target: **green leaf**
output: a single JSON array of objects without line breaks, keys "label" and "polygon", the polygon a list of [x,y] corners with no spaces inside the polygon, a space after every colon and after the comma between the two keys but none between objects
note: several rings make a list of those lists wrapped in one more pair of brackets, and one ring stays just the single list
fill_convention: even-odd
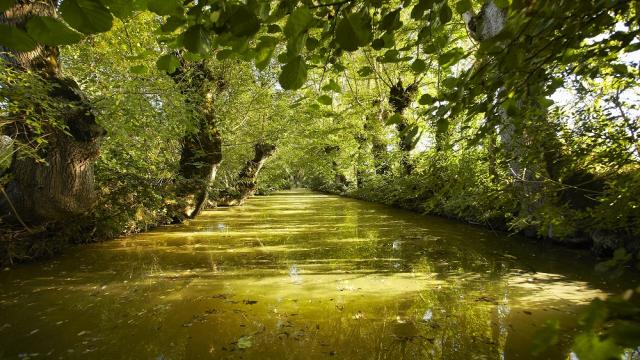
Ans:
[{"label": "green leaf", "polygon": [[0,12],[3,12],[7,10],[13,6],[16,2],[16,0],[0,0]]},{"label": "green leaf", "polygon": [[142,10],[146,8],[146,4],[142,4],[140,0],[100,0],[112,13],[112,14],[121,19],[125,19],[131,17],[135,11]]},{"label": "green leaf", "polygon": [[629,321],[616,321],[611,327],[609,332],[611,337],[615,340],[616,343],[629,348],[637,348],[640,344],[640,326],[637,322]]},{"label": "green leaf", "polygon": [[183,34],[183,43],[185,48],[189,51],[193,53],[199,54],[203,54],[207,53],[210,49],[210,42],[209,37],[207,32],[202,25],[196,25],[188,28]]},{"label": "green leaf", "polygon": [[453,89],[457,84],[457,79],[454,77],[448,77],[442,81],[442,85],[446,87],[446,88]]},{"label": "green leaf", "polygon": [[434,4],[434,0],[419,0],[418,2],[413,8],[411,12],[411,18],[417,20],[421,19],[426,11],[432,8]]},{"label": "green leaf", "polygon": [[385,122],[385,125],[390,125],[399,124],[403,122],[404,120],[403,116],[401,114],[395,113],[393,115],[388,118]]},{"label": "green leaf", "polygon": [[143,65],[136,65],[129,68],[131,73],[140,75],[148,73],[148,69],[147,66]]},{"label": "green leaf", "polygon": [[388,31],[393,31],[400,28],[402,26],[402,22],[400,20],[400,9],[397,9],[388,13],[383,17],[378,25],[378,29]]},{"label": "green leaf", "polygon": [[362,77],[365,77],[370,75],[373,73],[373,69],[371,67],[367,66],[366,66],[364,67],[363,67],[358,70],[358,74]]},{"label": "green leaf", "polygon": [[416,59],[411,65],[411,69],[416,73],[421,73],[425,71],[426,69],[426,64],[424,60],[420,59]]},{"label": "green leaf", "polygon": [[147,7],[150,11],[162,16],[171,15],[178,15],[183,13],[182,2],[179,0],[149,0]]},{"label": "green leaf", "polygon": [[452,17],[453,17],[453,13],[447,2],[445,2],[440,9],[439,14],[438,14],[441,24],[445,24],[451,21]]},{"label": "green leaf", "polygon": [[428,94],[423,94],[418,101],[419,104],[422,105],[431,105],[435,103],[436,101],[436,99],[430,95]]},{"label": "green leaf", "polygon": [[557,344],[559,340],[560,330],[560,322],[556,319],[552,320],[547,320],[543,326],[534,336],[532,343],[532,354],[536,356],[540,355],[550,347]]},{"label": "green leaf", "polygon": [[167,33],[171,33],[178,29],[187,22],[186,21],[185,19],[178,16],[171,16],[166,19],[165,23],[161,25],[161,29],[162,31]]},{"label": "green leaf", "polygon": [[313,16],[311,12],[305,7],[297,7],[291,14],[288,18],[285,26],[283,30],[284,33],[287,38],[291,38],[296,37],[305,32],[306,32],[313,22]]},{"label": "green leaf", "polygon": [[393,63],[399,61],[399,51],[394,49],[390,49],[392,50],[388,50],[384,53],[383,60],[385,62]]},{"label": "green leaf", "polygon": [[319,41],[316,39],[312,37],[308,37],[306,40],[305,45],[306,49],[310,51],[311,51],[315,50],[318,46],[319,45]]},{"label": "green leaf", "polygon": [[448,67],[454,64],[460,60],[464,55],[464,51],[462,48],[458,47],[453,49],[452,49],[443,54],[438,57],[438,62],[441,66],[446,67]]},{"label": "green leaf", "polygon": [[327,95],[323,95],[321,96],[320,96],[316,99],[320,104],[327,105],[331,105],[333,100],[331,96]]},{"label": "green leaf", "polygon": [[575,337],[573,349],[580,360],[588,360],[619,359],[622,352],[622,349],[617,346],[611,338],[603,340],[601,339],[597,335],[591,332],[583,333]]},{"label": "green leaf", "polygon": [[335,80],[331,79],[329,83],[329,84],[326,85],[322,87],[322,90],[327,91],[331,91],[337,93],[341,93],[342,91],[341,87],[340,86]]},{"label": "green leaf", "polygon": [[255,49],[256,53],[255,60],[257,69],[263,70],[267,67],[273,55],[275,48],[277,44],[277,39],[273,37],[263,36],[258,44]]},{"label": "green leaf", "polygon": [[4,24],[0,24],[0,44],[6,47],[17,51],[24,52],[30,51],[36,48],[37,44],[27,33],[13,26],[8,25]]},{"label": "green leaf", "polygon": [[60,11],[63,19],[71,26],[82,33],[89,34],[99,33],[109,31],[112,27],[113,17],[108,9],[98,0],[64,0],[60,7]]},{"label": "green leaf", "polygon": [[472,10],[472,4],[471,0],[460,0],[456,5],[456,11],[460,14],[462,14],[471,10]]},{"label": "green leaf", "polygon": [[440,117],[437,119],[436,126],[437,134],[439,135],[443,135],[447,133],[449,129],[449,121],[447,117]]},{"label": "green leaf", "polygon": [[241,37],[250,36],[258,32],[260,28],[260,21],[256,15],[246,6],[239,6],[228,19],[227,22],[230,28],[230,32],[237,37]]},{"label": "green leaf", "polygon": [[178,58],[174,55],[170,54],[165,54],[158,59],[156,63],[158,69],[167,73],[170,74],[174,73],[179,66],[180,66],[180,62]]},{"label": "green leaf", "polygon": [[303,57],[298,55],[291,60],[285,65],[282,67],[282,71],[279,77],[279,82],[283,89],[288,90],[293,90],[298,89],[303,86],[307,79],[307,68]]},{"label": "green leaf", "polygon": [[82,35],[69,27],[60,21],[51,17],[35,16],[26,23],[27,32],[30,36],[39,43],[52,46],[73,44],[78,42],[82,39]]},{"label": "green leaf", "polygon": [[385,44],[384,40],[380,38],[376,38],[378,39],[374,39],[370,46],[375,50],[379,50],[383,48],[384,48]]},{"label": "green leaf", "polygon": [[341,19],[336,29],[336,40],[341,48],[347,51],[356,51],[359,47],[367,45],[372,40],[371,21],[368,15],[360,13],[352,13]]}]

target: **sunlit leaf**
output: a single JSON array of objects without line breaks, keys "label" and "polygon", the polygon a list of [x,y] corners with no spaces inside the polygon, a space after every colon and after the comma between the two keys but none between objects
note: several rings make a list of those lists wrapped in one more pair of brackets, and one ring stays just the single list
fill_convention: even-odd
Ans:
[{"label": "sunlit leaf", "polygon": [[170,74],[175,72],[178,67],[180,66],[180,62],[178,58],[174,55],[170,54],[167,54],[162,56],[157,60],[156,64],[158,69],[165,72]]},{"label": "sunlit leaf", "polygon": [[283,66],[282,71],[279,77],[279,82],[283,89],[290,90],[294,90],[300,88],[306,82],[307,76],[307,69],[306,64],[302,56],[297,56]]},{"label": "sunlit leaf", "polygon": [[285,26],[283,30],[284,34],[289,38],[296,37],[307,30],[313,21],[313,16],[310,10],[305,7],[297,7],[291,14],[288,18]]},{"label": "sunlit leaf", "polygon": [[327,91],[331,91],[337,93],[341,93],[342,91],[341,87],[340,86],[335,80],[331,79],[329,83],[329,84],[323,86],[322,89],[322,90]]},{"label": "sunlit leaf", "polygon": [[320,95],[316,100],[320,103],[324,105],[331,105],[333,101],[332,97],[328,95]]},{"label": "sunlit leaf", "polygon": [[388,118],[385,122],[386,125],[394,125],[402,123],[404,121],[404,117],[401,114],[395,113],[393,115]]},{"label": "sunlit leaf", "polygon": [[370,75],[373,73],[373,69],[371,67],[367,66],[366,66],[364,67],[363,67],[358,70],[358,74],[362,77],[365,77]]},{"label": "sunlit leaf", "polygon": [[256,55],[255,60],[257,68],[262,70],[266,68],[270,61],[275,49],[278,40],[272,37],[262,36],[256,48]]}]

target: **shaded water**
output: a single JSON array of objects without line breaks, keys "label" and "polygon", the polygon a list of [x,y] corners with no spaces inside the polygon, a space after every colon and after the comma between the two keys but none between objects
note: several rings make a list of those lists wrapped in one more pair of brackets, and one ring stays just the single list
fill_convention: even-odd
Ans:
[{"label": "shaded water", "polygon": [[[546,320],[561,319],[568,337],[581,307],[593,298],[621,290],[618,284],[609,283],[594,272],[594,260],[584,252],[550,247],[437,218],[427,217],[364,202],[302,191],[295,191],[250,199],[244,207],[208,211],[190,224],[165,228],[116,241],[76,248],[54,261],[27,265],[0,272],[0,358],[221,359],[530,359],[530,340]],[[540,358],[567,359],[570,351],[566,338]]]}]

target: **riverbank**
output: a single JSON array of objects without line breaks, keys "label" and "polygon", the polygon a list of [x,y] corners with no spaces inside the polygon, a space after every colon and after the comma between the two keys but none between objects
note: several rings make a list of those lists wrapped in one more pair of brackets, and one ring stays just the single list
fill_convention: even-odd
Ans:
[{"label": "riverbank", "polygon": [[[510,198],[508,192],[502,192],[498,187],[481,184],[471,188],[460,188],[460,179],[455,176],[450,184],[433,189],[428,186],[418,186],[425,181],[414,176],[387,179],[379,178],[375,181],[367,182],[359,188],[322,184],[316,187],[315,191],[348,197],[407,210],[422,214],[442,217],[470,224],[482,226],[492,230],[519,235],[533,240],[551,243],[564,247],[587,249],[597,256],[603,258],[609,258],[618,248],[634,254],[640,250],[640,239],[631,235],[590,226],[586,224],[588,220],[583,217],[580,222],[576,221],[570,233],[563,233],[558,230],[563,225],[553,222],[545,224],[535,220],[532,214],[527,220],[517,216],[516,202]],[[559,207],[553,215],[562,217],[562,211],[578,216],[569,209]],[[546,211],[554,211],[551,206]]]}]

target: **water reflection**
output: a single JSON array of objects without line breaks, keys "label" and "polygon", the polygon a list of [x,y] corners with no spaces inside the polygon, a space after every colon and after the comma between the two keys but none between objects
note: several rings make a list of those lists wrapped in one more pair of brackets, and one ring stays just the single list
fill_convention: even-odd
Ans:
[{"label": "water reflection", "polygon": [[[580,306],[596,297],[618,290],[618,284],[607,283],[593,274],[593,263],[587,254],[573,250],[559,249],[506,238],[486,230],[352,200],[299,191],[252,199],[244,207],[209,211],[186,226],[170,227],[108,243],[79,248],[52,262],[29,265],[0,273],[0,358],[130,358],[179,359],[183,358],[304,359],[530,359],[530,338],[549,319],[561,319],[568,337]],[[566,337],[539,358],[568,359],[571,355]]]}]

